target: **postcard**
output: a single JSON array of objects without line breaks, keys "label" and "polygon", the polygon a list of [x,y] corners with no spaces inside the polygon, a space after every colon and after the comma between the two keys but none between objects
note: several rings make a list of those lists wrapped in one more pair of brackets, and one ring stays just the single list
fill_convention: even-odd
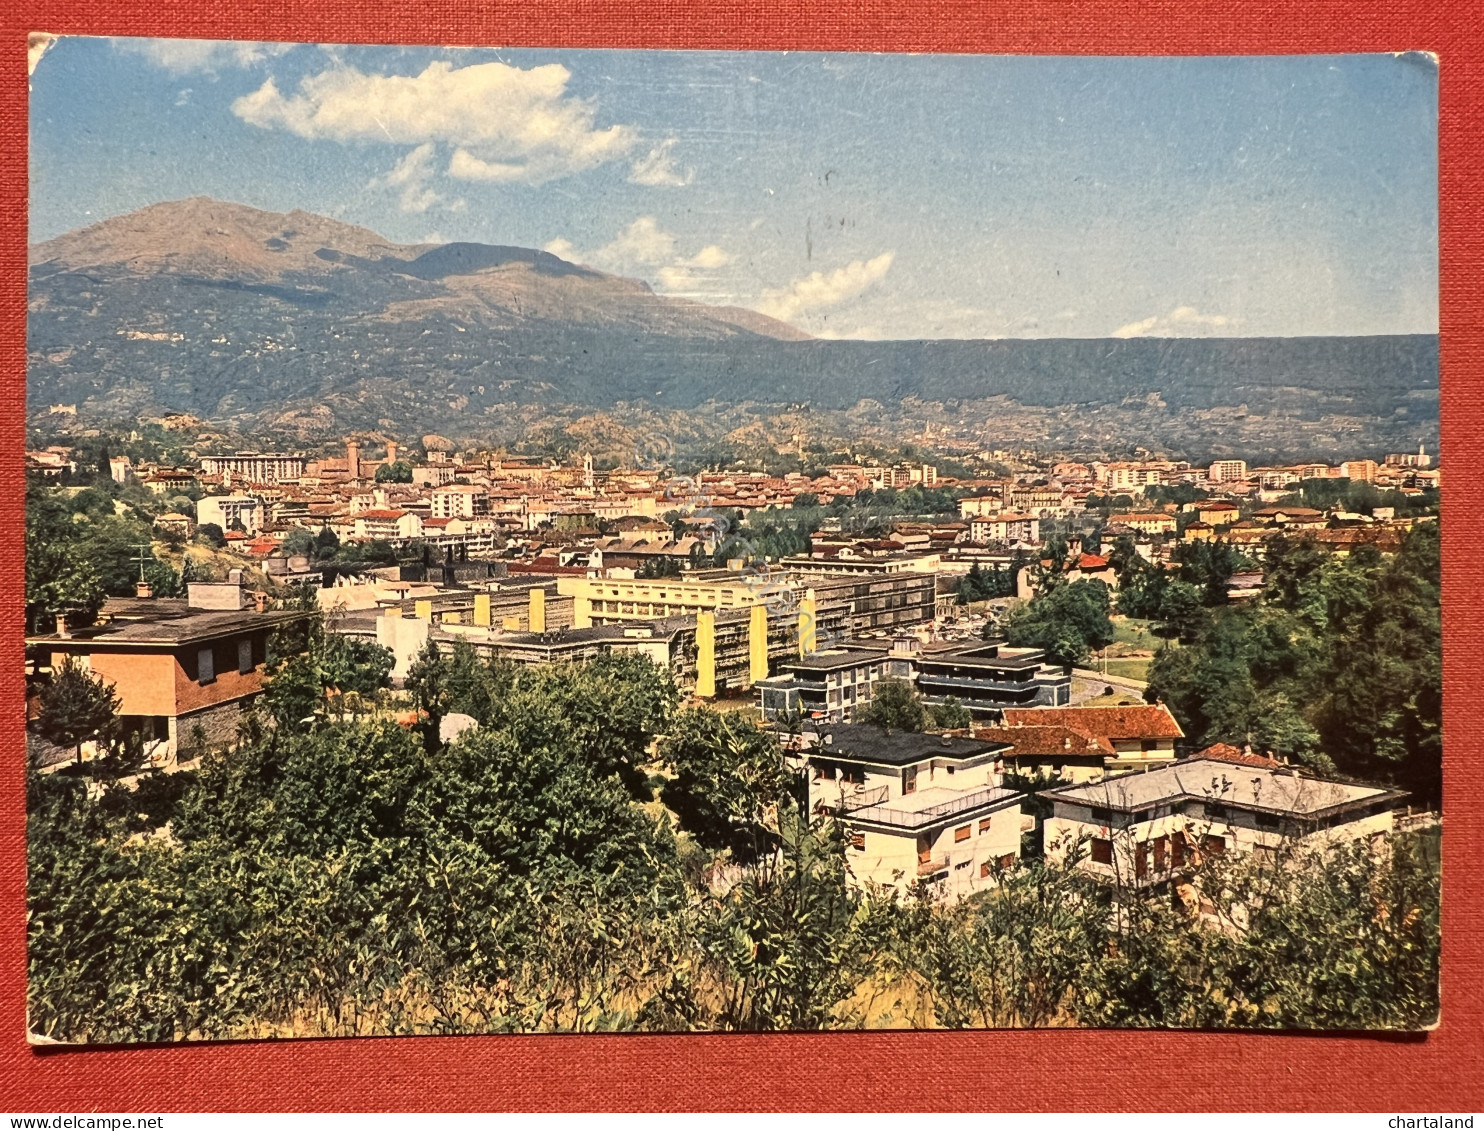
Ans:
[{"label": "postcard", "polygon": [[1364,1031],[1428,1029],[1438,1022],[1442,824],[1437,61],[1428,54],[1161,58],[437,48],[34,36],[31,47],[26,550],[29,1039],[84,1044],[439,1033],[1094,1027]]}]

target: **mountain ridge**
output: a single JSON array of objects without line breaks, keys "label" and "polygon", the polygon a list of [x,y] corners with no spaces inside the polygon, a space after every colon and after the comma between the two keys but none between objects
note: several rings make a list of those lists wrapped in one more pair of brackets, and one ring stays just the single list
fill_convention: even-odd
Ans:
[{"label": "mountain ridge", "polygon": [[282,214],[196,197],[152,206],[32,245],[29,277],[28,392],[33,420],[53,403],[76,404],[84,419],[110,420],[175,411],[251,430],[285,423],[326,433],[369,426],[419,432],[495,432],[545,411],[555,415],[644,403],[693,412],[708,404],[807,405],[831,413],[875,405],[887,416],[914,402],[949,406],[948,419],[991,410],[997,397],[1051,417],[1125,408],[1126,423],[1092,430],[1122,442],[1151,444],[1215,429],[1200,414],[1264,421],[1260,430],[1281,450],[1288,434],[1353,435],[1370,447],[1436,432],[1438,352],[1436,335],[1307,338],[820,340],[751,310],[711,306],[655,294],[648,285],[527,248],[473,243],[398,244],[364,228],[299,210]]}]

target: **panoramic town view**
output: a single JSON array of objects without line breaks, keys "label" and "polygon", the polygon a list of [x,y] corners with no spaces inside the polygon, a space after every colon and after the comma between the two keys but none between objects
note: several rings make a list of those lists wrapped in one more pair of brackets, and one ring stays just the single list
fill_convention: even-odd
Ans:
[{"label": "panoramic town view", "polygon": [[1412,57],[1103,60],[360,48],[161,40],[40,40],[33,44],[26,488],[29,1028],[37,1044],[492,1032],[1071,1027],[1426,1029],[1438,1021],[1442,796],[1435,65]]}]

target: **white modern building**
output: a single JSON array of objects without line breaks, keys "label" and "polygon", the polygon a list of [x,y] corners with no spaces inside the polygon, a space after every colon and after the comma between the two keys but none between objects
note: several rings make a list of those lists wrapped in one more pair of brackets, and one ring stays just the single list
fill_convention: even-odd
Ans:
[{"label": "white modern building", "polygon": [[1375,837],[1393,830],[1393,812],[1407,795],[1397,790],[1312,778],[1290,767],[1267,768],[1196,758],[1140,773],[1046,791],[1040,795],[1054,806],[1042,829],[1048,858],[1064,857],[1075,845],[1084,844],[1086,853],[1079,866],[1095,875],[1132,886],[1145,886],[1182,876],[1207,857],[1227,854],[1276,853],[1284,846],[1299,842],[1321,844]]},{"label": "white modern building", "polygon": [[302,455],[247,452],[239,452],[231,455],[203,457],[200,462],[201,472],[206,475],[228,475],[232,480],[252,484],[271,484],[286,480],[298,480],[304,473],[304,459]]},{"label": "white modern building", "polygon": [[238,526],[249,536],[255,536],[261,528],[263,508],[262,501],[256,497],[239,494],[221,496],[207,496],[196,503],[197,526],[213,524],[225,532]]},{"label": "white modern building", "polygon": [[845,828],[848,882],[859,889],[888,888],[904,893],[922,884],[929,895],[953,901],[994,885],[1001,871],[1014,866],[1020,856],[1021,834],[1034,828],[1034,819],[1020,812],[1025,795],[1002,787],[997,757],[1006,745],[961,737],[888,731],[878,727],[841,724],[805,732],[799,757],[807,776],[810,811],[819,816],[834,814]]}]

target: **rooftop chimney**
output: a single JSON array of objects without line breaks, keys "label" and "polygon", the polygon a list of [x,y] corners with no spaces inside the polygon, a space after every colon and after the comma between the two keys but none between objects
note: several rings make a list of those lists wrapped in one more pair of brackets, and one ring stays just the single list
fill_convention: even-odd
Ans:
[{"label": "rooftop chimney", "polygon": [[154,595],[151,586],[149,582],[141,578],[136,585],[136,598],[141,599],[152,599]]},{"label": "rooftop chimney", "polygon": [[266,592],[258,591],[253,594],[255,608],[258,613],[266,612],[267,608],[268,596]]},{"label": "rooftop chimney", "polygon": [[56,619],[56,635],[62,639],[71,639],[65,614],[57,614]]}]

